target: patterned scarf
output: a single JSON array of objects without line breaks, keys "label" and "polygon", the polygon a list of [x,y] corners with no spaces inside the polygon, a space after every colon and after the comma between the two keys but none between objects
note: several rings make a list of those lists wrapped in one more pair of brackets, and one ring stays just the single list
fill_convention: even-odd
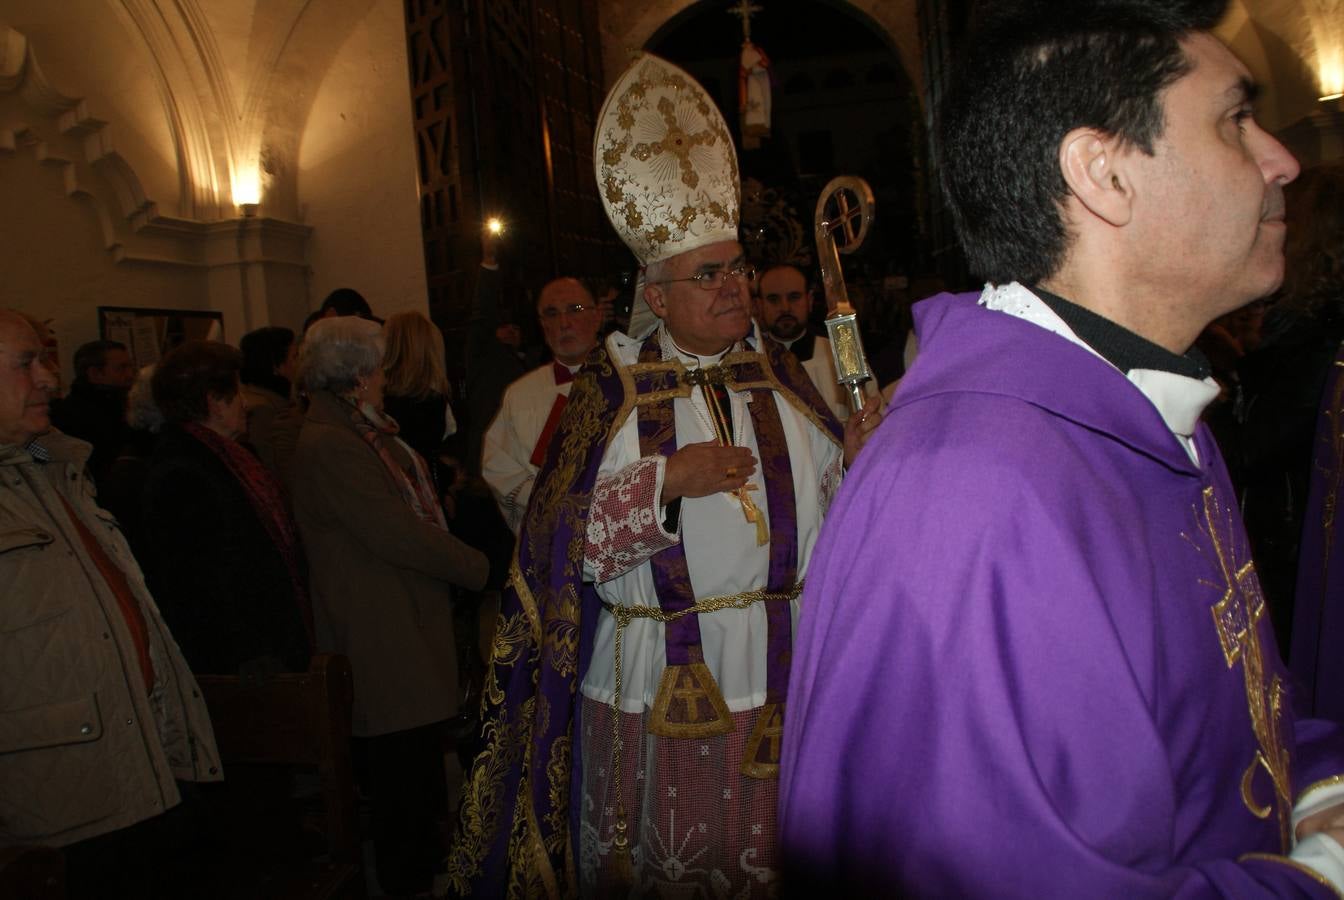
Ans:
[{"label": "patterned scarf", "polygon": [[[366,405],[362,407],[348,398],[343,398],[350,407],[350,418],[359,435],[375,450],[396,483],[404,500],[422,521],[447,531],[446,520],[426,464],[419,454],[398,437],[399,426],[395,420]],[[392,441],[399,446],[410,465],[403,465],[391,449]]]},{"label": "patterned scarf", "polygon": [[302,573],[299,548],[293,521],[286,506],[280,485],[261,461],[237,441],[225,437],[198,422],[184,424],[184,430],[211,450],[241,485],[259,520],[284,560],[312,648],[315,641],[312,608]]}]

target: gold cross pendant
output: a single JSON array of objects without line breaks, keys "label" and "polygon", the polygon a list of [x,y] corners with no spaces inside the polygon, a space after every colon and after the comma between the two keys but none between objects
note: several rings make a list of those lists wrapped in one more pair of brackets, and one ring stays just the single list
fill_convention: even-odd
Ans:
[{"label": "gold cross pendant", "polygon": [[769,540],[769,530],[764,516],[748,495],[748,490],[755,490],[757,486],[753,484],[746,484],[736,492],[742,507],[746,521],[756,526],[756,540],[759,547],[767,544]]}]

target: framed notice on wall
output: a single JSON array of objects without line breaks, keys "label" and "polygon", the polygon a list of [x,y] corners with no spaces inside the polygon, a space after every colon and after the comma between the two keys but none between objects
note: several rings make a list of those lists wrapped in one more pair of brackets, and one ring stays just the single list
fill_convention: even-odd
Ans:
[{"label": "framed notice on wall", "polygon": [[126,345],[137,367],[155,364],[170,350],[188,340],[203,340],[224,341],[223,314],[216,311],[99,306],[98,310],[100,338],[117,341]]}]

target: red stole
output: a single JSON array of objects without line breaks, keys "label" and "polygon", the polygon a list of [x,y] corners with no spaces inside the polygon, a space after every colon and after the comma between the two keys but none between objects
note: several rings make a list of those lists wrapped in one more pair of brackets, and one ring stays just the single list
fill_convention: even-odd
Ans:
[{"label": "red stole", "polygon": [[[567,395],[557,394],[542,431],[529,459],[530,464],[539,468],[545,460],[546,452],[558,426],[564,410],[568,402]],[[555,360],[552,364],[556,387],[572,382],[575,376],[567,366]]]}]

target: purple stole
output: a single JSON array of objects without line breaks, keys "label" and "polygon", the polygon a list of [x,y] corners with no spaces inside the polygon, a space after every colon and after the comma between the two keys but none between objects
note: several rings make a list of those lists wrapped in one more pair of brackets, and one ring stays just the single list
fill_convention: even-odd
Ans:
[{"label": "purple stole", "polygon": [[[767,616],[767,699],[748,743],[742,773],[756,778],[778,778],[779,744],[791,657],[792,627],[790,603],[784,595],[794,587],[797,575],[797,517],[790,460],[774,394],[762,372],[760,353],[731,354],[720,364],[727,386],[741,385],[753,394],[749,407],[758,447],[769,515],[770,557],[767,591],[780,597],[765,600]],[[734,724],[715,680],[704,663],[698,614],[692,613],[665,623],[666,664],[649,721],[649,732],[666,737],[693,738],[730,733]],[[686,610],[696,605],[683,543],[679,542],[653,556],[650,561],[660,608],[667,614]],[[670,457],[677,449],[672,392],[665,391],[656,402],[639,404],[638,419],[641,457],[656,454]],[[660,361],[660,347],[653,336],[641,347],[640,362],[649,366]]]},{"label": "purple stole", "polygon": [[[690,393],[679,377],[679,362],[619,367],[600,346],[581,370],[537,478],[502,599],[491,662],[482,686],[481,716],[485,747],[473,762],[465,784],[458,825],[446,862],[450,896],[551,896],[577,894],[578,804],[570,802],[581,790],[581,729],[575,727],[579,686],[590,659],[601,603],[592,587],[582,581],[582,561],[588,510],[600,465],[609,442],[633,409]],[[842,430],[799,362],[782,347],[768,346],[766,351],[734,354],[724,362],[734,366],[733,387],[752,389],[769,384],[839,444]],[[779,509],[794,517],[792,498],[776,501],[767,484],[773,526],[795,565],[796,535],[783,539],[787,524],[773,520]],[[771,665],[788,677],[790,633],[770,628]],[[793,569],[778,571],[772,554],[770,585],[787,584]],[[762,457],[775,453],[766,444],[757,425]],[[783,682],[770,686],[782,698]],[[792,492],[792,478],[787,475],[781,480]]]}]

